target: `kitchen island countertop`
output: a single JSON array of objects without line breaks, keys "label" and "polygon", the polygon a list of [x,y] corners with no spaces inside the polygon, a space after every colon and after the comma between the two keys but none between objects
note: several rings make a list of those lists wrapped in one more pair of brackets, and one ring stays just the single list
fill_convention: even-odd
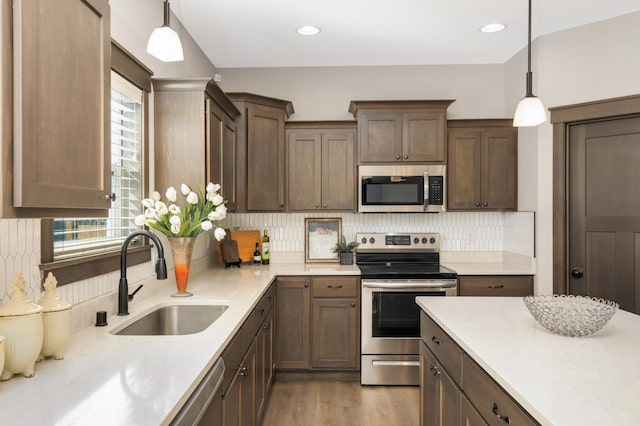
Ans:
[{"label": "kitchen island countertop", "polygon": [[[129,304],[130,316],[109,315],[107,327],[88,327],[72,335],[63,360],[47,359],[36,364],[34,378],[28,378],[18,375],[5,382],[0,382],[0,423],[4,425],[153,425],[168,424],[174,417],[256,305],[269,286],[278,275],[360,275],[357,266],[323,265],[307,265],[303,263],[288,263],[225,269],[218,267],[209,268],[196,266],[194,261],[188,289],[194,297],[177,299],[169,296],[176,291],[173,279],[165,281],[151,280],[144,285],[159,287],[157,293],[144,299],[134,300]],[[201,333],[178,336],[127,336],[110,334],[113,330],[162,304],[225,304],[229,307],[218,320]]]},{"label": "kitchen island countertop", "polygon": [[640,401],[638,357],[640,350],[640,316],[619,310],[605,327],[591,336],[574,338],[552,334],[539,325],[529,313],[521,298],[470,297],[446,298],[420,297],[416,299],[420,307],[497,382],[537,420],[543,425],[640,425]]}]

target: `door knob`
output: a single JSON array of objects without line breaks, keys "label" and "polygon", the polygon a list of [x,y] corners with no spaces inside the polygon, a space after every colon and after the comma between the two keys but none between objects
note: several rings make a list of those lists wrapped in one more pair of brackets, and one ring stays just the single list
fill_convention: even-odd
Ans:
[{"label": "door knob", "polygon": [[580,278],[583,276],[584,272],[582,268],[580,267],[575,267],[571,270],[571,274],[573,278]]}]

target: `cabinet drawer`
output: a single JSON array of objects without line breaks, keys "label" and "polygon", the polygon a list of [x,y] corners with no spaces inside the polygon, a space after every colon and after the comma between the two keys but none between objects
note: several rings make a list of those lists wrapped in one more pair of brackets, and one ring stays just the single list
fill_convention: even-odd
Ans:
[{"label": "cabinet drawer", "polygon": [[463,383],[463,389],[470,401],[485,420],[491,425],[497,425],[501,426],[505,424],[526,425],[537,425],[538,423],[528,415],[526,411],[501,388],[487,373],[465,354],[463,362],[463,370],[464,374]]},{"label": "cabinet drawer", "polygon": [[312,298],[356,298],[358,293],[359,279],[356,277],[317,277],[313,278],[312,291]]},{"label": "cabinet drawer", "polygon": [[462,380],[462,365],[463,351],[430,317],[421,311],[421,338],[425,343],[458,386],[461,386]]},{"label": "cabinet drawer", "polygon": [[270,287],[262,298],[258,303],[247,320],[244,326],[249,334],[251,339],[256,335],[267,316],[273,307],[274,303],[275,286],[271,285]]},{"label": "cabinet drawer", "polygon": [[521,297],[533,294],[533,276],[518,275],[516,276],[459,276],[459,296],[508,296]]}]

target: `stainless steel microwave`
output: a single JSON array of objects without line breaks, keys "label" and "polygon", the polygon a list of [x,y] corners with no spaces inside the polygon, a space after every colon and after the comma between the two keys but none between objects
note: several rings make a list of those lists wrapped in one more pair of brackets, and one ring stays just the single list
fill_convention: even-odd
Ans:
[{"label": "stainless steel microwave", "polygon": [[358,168],[359,181],[358,200],[358,212],[445,212],[446,185],[446,166],[442,165],[363,165]]}]

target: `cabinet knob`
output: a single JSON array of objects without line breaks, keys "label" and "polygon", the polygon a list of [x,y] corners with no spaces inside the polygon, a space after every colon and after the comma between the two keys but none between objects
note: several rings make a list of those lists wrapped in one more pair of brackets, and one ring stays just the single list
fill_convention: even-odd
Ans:
[{"label": "cabinet knob", "polygon": [[401,156],[400,155],[396,155],[395,159],[396,158],[398,160],[402,159],[401,158]]},{"label": "cabinet knob", "polygon": [[269,323],[265,323],[263,326],[263,329],[267,330],[270,329],[270,325]]},{"label": "cabinet knob", "polygon": [[264,309],[260,309],[259,312],[260,315],[264,315],[265,311]]},{"label": "cabinet knob", "polygon": [[242,366],[239,371],[238,373],[238,377],[239,376],[245,377],[248,376],[249,372],[249,367]]},{"label": "cabinet knob", "polygon": [[114,193],[110,193],[112,194],[106,194],[104,195],[104,199],[107,200],[112,201],[112,202],[116,200],[116,194]]},{"label": "cabinet knob", "polygon": [[304,288],[308,288],[309,287],[309,283],[307,282],[304,283]]},{"label": "cabinet knob", "polygon": [[436,344],[439,345],[441,344],[440,340],[435,337],[437,336],[432,336],[431,340]]},{"label": "cabinet knob", "polygon": [[478,202],[476,202],[475,205],[477,207],[479,207],[481,204]]},{"label": "cabinet knob", "polygon": [[320,207],[320,204],[318,203],[316,203],[315,207],[318,208]]},{"label": "cabinet knob", "polygon": [[483,206],[486,206],[484,207],[488,206],[488,203],[487,202],[483,202]]},{"label": "cabinet knob", "polygon": [[580,267],[576,267],[571,270],[571,274],[573,278],[580,278],[583,276],[584,272],[584,270]]},{"label": "cabinet knob", "polygon": [[355,302],[351,302],[351,307],[356,307],[356,303]]},{"label": "cabinet knob", "polygon": [[408,155],[404,155],[404,159],[408,159],[410,157]]},{"label": "cabinet knob", "polygon": [[327,207],[327,203],[323,203],[323,208],[326,208]]}]

